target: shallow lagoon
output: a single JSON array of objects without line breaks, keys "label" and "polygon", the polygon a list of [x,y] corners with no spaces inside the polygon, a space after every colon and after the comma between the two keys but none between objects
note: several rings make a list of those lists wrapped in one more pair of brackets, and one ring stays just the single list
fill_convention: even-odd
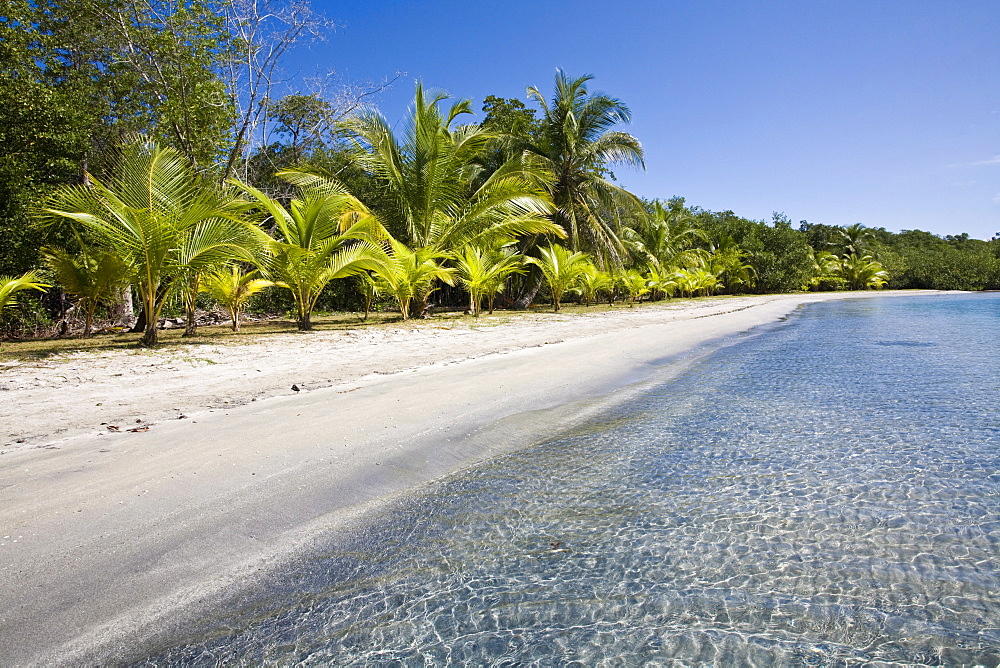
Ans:
[{"label": "shallow lagoon", "polygon": [[785,322],[745,337],[571,434],[487,463],[442,481],[348,535],[339,535],[233,610],[211,617],[154,652],[150,663],[262,662],[353,665],[446,663],[564,665],[610,663],[826,664],[877,661],[925,664],[1000,663],[1000,343],[1000,294],[887,298],[825,302],[804,307]]}]

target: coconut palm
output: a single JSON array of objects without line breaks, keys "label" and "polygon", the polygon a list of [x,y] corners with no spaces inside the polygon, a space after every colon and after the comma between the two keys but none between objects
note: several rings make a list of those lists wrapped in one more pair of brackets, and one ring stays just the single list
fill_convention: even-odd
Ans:
[{"label": "coconut palm", "polygon": [[356,199],[335,182],[315,179],[301,191],[301,197],[291,199],[288,206],[245,184],[239,184],[268,216],[277,237],[262,241],[262,251],[254,259],[263,277],[276,285],[290,290],[296,307],[298,329],[304,331],[312,328],[311,316],[322,290],[332,281],[368,271],[384,270],[389,259],[382,246],[388,236],[376,218]]},{"label": "coconut palm", "polygon": [[149,140],[135,138],[123,146],[113,175],[105,183],[90,175],[90,186],[61,186],[46,202],[39,215],[50,225],[60,220],[70,220],[81,236],[100,248],[114,254],[131,269],[133,283],[142,303],[146,327],[140,343],[149,347],[157,344],[157,321],[171,293],[180,287],[187,275],[188,263],[198,258],[239,255],[251,233],[240,217],[245,204],[226,191],[197,176],[186,158],[174,149],[162,147]]},{"label": "coconut palm", "polygon": [[83,337],[88,337],[91,332],[95,312],[101,302],[112,299],[130,280],[129,267],[112,252],[96,248],[84,248],[78,253],[70,253],[63,249],[49,248],[42,248],[42,259],[55,274],[59,283],[68,294],[75,298],[83,312],[85,321]]},{"label": "coconut palm", "polygon": [[538,248],[539,257],[528,257],[525,261],[538,267],[550,289],[554,312],[559,312],[562,295],[568,290],[574,287],[581,275],[587,271],[586,266],[590,264],[589,256],[581,252],[574,252],[558,244],[551,244],[547,247]]},{"label": "coconut palm", "polygon": [[676,271],[668,273],[662,273],[654,269],[649,271],[646,277],[647,284],[650,290],[651,299],[655,300],[660,298],[661,296],[670,297],[678,286],[677,282]]},{"label": "coconut palm", "polygon": [[[469,294],[470,300],[470,311],[474,316],[479,317],[483,299],[493,297],[502,290],[508,278],[513,274],[522,272],[523,261],[521,257],[513,253],[505,252],[504,247],[511,245],[506,243],[502,248],[484,249],[474,246],[467,246],[455,254],[455,267],[459,281]],[[490,299],[490,313],[494,299]]]},{"label": "coconut palm", "polygon": [[18,292],[31,289],[38,290],[44,292],[46,288],[51,287],[49,284],[42,283],[38,273],[34,271],[30,271],[18,277],[10,276],[0,276],[0,311],[13,307],[18,303],[15,296]]},{"label": "coconut palm", "polygon": [[840,274],[847,282],[851,289],[858,290],[873,288],[878,289],[882,287],[888,282],[889,274],[882,266],[869,255],[861,256],[854,254],[841,259]]},{"label": "coconut palm", "polygon": [[641,299],[644,295],[649,293],[650,289],[647,278],[635,270],[628,270],[618,275],[618,281],[625,291],[628,297],[628,307],[634,307],[636,301]]},{"label": "coconut palm", "polygon": [[714,274],[718,280],[718,284],[734,294],[740,291],[745,287],[753,286],[754,267],[746,261],[747,254],[730,235],[721,234],[714,240],[705,268]]},{"label": "coconut palm", "polygon": [[397,137],[387,120],[376,111],[367,111],[347,121],[344,126],[354,139],[356,162],[374,176],[381,189],[382,196],[371,204],[372,210],[394,236],[412,248],[431,248],[445,252],[468,245],[483,247],[495,246],[498,241],[527,234],[548,234],[563,236],[563,230],[548,218],[554,207],[544,185],[551,175],[516,158],[508,161],[490,175],[484,174],[481,159],[495,135],[474,124],[456,125],[456,119],[471,112],[469,100],[458,101],[442,114],[441,103],[448,98],[443,94],[426,95],[422,85],[418,83],[409,121],[403,134]]},{"label": "coconut palm", "polygon": [[622,241],[636,262],[658,272],[663,272],[674,266],[683,266],[690,263],[695,244],[708,241],[708,236],[704,231],[693,226],[694,219],[686,208],[673,202],[666,207],[658,200],[654,200],[645,215],[637,216],[635,222],[622,229]]},{"label": "coconut palm", "polygon": [[803,289],[817,290],[825,283],[838,282],[844,283],[840,273],[841,268],[840,259],[835,255],[827,251],[813,251],[810,247],[810,270],[811,276],[807,284],[803,286]]},{"label": "coconut palm", "polygon": [[267,287],[275,286],[274,282],[261,278],[257,270],[246,272],[237,263],[228,267],[217,269],[204,275],[201,284],[201,289],[219,302],[230,314],[232,330],[237,333],[240,328],[239,314],[251,297]]},{"label": "coconut palm", "polygon": [[404,320],[409,318],[415,305],[419,308],[426,304],[429,296],[435,289],[434,284],[439,280],[453,286],[455,270],[444,266],[442,262],[447,256],[431,247],[412,249],[397,241],[389,239],[393,253],[373,269],[383,289],[395,297]]},{"label": "coconut palm", "polygon": [[611,165],[621,164],[643,167],[643,152],[640,142],[630,134],[612,129],[630,121],[630,111],[622,101],[602,94],[588,92],[587,83],[594,77],[587,75],[572,79],[561,70],[556,70],[555,90],[550,102],[536,87],[529,87],[526,94],[541,106],[543,114],[538,140],[526,144],[526,151],[555,176],[551,189],[556,208],[554,220],[569,233],[569,246],[573,251],[587,250],[600,259],[602,264],[620,264],[625,249],[616,232],[615,218],[607,212],[641,209],[641,200],[611,181],[608,170]]},{"label": "coconut palm", "polygon": [[375,302],[383,292],[383,284],[370,274],[365,272],[357,275],[358,283],[358,289],[363,298],[365,306],[365,311],[362,320],[366,321],[369,316]]},{"label": "coconut palm", "polygon": [[866,249],[869,240],[874,238],[872,232],[867,229],[860,222],[849,226],[837,228],[837,239],[831,242],[832,245],[838,246],[843,249],[845,255],[850,255],[861,256]]},{"label": "coconut palm", "polygon": [[583,299],[587,307],[596,302],[598,294],[603,291],[613,292],[615,281],[613,277],[606,272],[601,270],[591,263],[588,263],[578,280],[576,289]]}]

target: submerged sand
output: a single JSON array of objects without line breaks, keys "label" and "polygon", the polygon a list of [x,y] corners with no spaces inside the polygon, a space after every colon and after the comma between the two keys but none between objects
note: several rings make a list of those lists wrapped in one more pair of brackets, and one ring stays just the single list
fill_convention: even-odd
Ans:
[{"label": "submerged sand", "polygon": [[198,352],[170,350],[71,353],[36,362],[5,363],[0,374],[0,664],[10,665],[115,661],[152,635],[167,633],[182,618],[179,613],[211,601],[282,562],[316,536],[401,493],[493,455],[532,444],[582,420],[609,401],[620,400],[639,384],[665,378],[692,350],[780,319],[805,302],[874,294],[828,293],[716,298],[573,315],[534,314],[505,318],[501,324],[433,320],[390,328],[274,335],[247,343],[199,348]]}]

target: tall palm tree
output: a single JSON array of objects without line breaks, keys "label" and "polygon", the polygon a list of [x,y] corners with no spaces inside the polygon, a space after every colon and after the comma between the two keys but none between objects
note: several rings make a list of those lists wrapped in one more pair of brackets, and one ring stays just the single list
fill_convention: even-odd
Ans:
[{"label": "tall palm tree", "polygon": [[81,236],[115,255],[132,270],[134,286],[141,300],[146,319],[145,330],[140,342],[146,346],[156,345],[158,318],[171,293],[181,288],[192,262],[200,258],[239,255],[252,233],[241,217],[246,205],[228,191],[217,187],[195,174],[188,160],[174,149],[159,146],[151,140],[135,137],[123,144],[113,175],[105,183],[90,175],[90,186],[64,186],[56,190],[39,213],[42,219],[50,224],[66,219],[77,227]]},{"label": "tall palm tree", "polygon": [[485,175],[480,161],[494,135],[476,124],[456,125],[457,119],[471,112],[469,100],[458,101],[442,113],[441,104],[448,97],[443,94],[426,95],[422,85],[418,83],[409,121],[403,133],[398,137],[386,119],[376,111],[367,111],[347,121],[344,126],[354,139],[356,161],[381,184],[384,197],[370,203],[373,212],[392,234],[412,248],[434,248],[439,251],[451,251],[466,245],[491,246],[498,240],[529,234],[563,235],[562,229],[547,217],[554,209],[544,186],[550,175],[517,159],[509,160],[491,174]]},{"label": "tall palm tree", "polygon": [[630,110],[622,101],[606,95],[587,91],[587,82],[594,78],[590,74],[572,79],[560,69],[555,74],[555,90],[550,103],[536,87],[527,88],[528,97],[538,102],[543,112],[539,137],[525,147],[527,152],[555,176],[551,188],[556,210],[553,220],[569,233],[569,247],[575,251],[587,250],[604,263],[620,264],[624,249],[616,231],[614,213],[620,210],[639,210],[642,205],[639,199],[613,182],[608,169],[613,165],[622,164],[643,168],[643,150],[639,141],[632,135],[612,128],[630,121]]}]

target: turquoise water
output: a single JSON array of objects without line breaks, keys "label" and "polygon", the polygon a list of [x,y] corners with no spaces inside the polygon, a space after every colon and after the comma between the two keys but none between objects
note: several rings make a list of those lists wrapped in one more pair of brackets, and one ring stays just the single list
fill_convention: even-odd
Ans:
[{"label": "turquoise water", "polygon": [[1000,664],[1000,360],[1000,294],[869,299],[821,303],[802,308],[785,322],[714,353],[675,379],[653,388],[584,429],[448,478],[352,534],[338,536],[227,614],[211,617],[153,653],[152,664],[215,664],[219,662],[358,665],[467,663],[489,665],[699,664]]}]

